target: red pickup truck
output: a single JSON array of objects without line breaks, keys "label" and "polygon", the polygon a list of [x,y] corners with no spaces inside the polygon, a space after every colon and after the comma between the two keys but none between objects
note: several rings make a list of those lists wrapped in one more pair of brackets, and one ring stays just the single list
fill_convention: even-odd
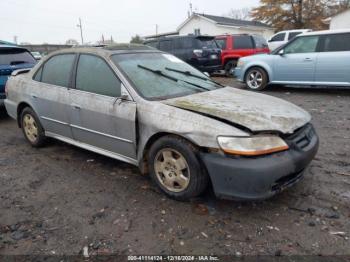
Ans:
[{"label": "red pickup truck", "polygon": [[269,53],[270,51],[268,47],[268,44],[264,37],[258,35],[239,34],[235,35],[224,35],[216,36],[216,41],[222,50],[221,55],[222,63],[222,67],[225,71],[226,76],[233,76],[233,71],[237,64],[238,59],[241,57],[252,55],[260,53]]}]

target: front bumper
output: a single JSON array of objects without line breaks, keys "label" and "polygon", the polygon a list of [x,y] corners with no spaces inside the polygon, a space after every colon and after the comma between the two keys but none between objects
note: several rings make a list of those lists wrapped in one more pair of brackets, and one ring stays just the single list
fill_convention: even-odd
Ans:
[{"label": "front bumper", "polygon": [[262,200],[268,198],[297,183],[303,176],[304,171],[316,154],[318,150],[319,139],[312,126],[308,125],[290,137],[285,139],[289,145],[290,149],[286,151],[259,157],[239,157],[227,156],[217,153],[201,153],[201,157],[209,173],[216,196],[220,198],[243,200]]},{"label": "front bumper", "polygon": [[237,66],[234,70],[234,78],[235,76],[237,80],[241,82],[244,82],[244,76],[242,68],[238,67]]}]

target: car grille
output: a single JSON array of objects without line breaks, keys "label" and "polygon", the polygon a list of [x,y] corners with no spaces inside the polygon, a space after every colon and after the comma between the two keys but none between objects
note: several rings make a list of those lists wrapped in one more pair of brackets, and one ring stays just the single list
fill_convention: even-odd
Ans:
[{"label": "car grille", "polygon": [[303,127],[299,129],[291,135],[286,137],[287,142],[293,144],[298,148],[301,149],[305,149],[310,143],[312,139],[316,134],[314,129],[312,125],[310,124],[308,124]]},{"label": "car grille", "polygon": [[0,75],[11,75],[11,74],[13,70],[11,69],[0,69]]},{"label": "car grille", "polygon": [[301,171],[287,176],[285,176],[275,181],[271,188],[272,191],[282,191],[283,189],[292,185],[298,181],[303,177],[304,170]]},{"label": "car grille", "polygon": [[4,94],[0,94],[0,99],[6,99],[6,95]]}]

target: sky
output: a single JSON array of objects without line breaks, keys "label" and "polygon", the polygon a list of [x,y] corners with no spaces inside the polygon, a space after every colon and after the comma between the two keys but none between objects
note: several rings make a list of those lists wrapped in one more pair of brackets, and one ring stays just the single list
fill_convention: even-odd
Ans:
[{"label": "sky", "polygon": [[193,11],[215,15],[223,15],[228,13],[230,9],[237,9],[257,6],[260,0],[0,0],[0,40],[13,42],[16,35],[18,43],[27,42],[33,44],[49,43],[54,44],[63,44],[69,39],[80,41],[80,31],[77,25],[80,17],[82,22],[84,42],[94,43],[102,38],[102,34],[106,40],[112,36],[115,42],[129,42],[133,35],[138,34],[142,36],[155,34],[158,23],[158,33],[173,31],[187,18],[190,3],[192,3]]}]

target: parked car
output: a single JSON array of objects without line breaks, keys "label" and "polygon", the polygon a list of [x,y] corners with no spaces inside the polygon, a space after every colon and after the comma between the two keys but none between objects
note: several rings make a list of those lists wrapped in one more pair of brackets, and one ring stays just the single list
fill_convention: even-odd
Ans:
[{"label": "parked car", "polygon": [[8,81],[6,107],[10,116],[17,120],[27,141],[34,147],[42,146],[47,136],[138,166],[142,173],[148,173],[161,190],[170,197],[180,200],[184,200],[200,195],[210,183],[218,197],[253,200],[268,198],[299,181],[305,169],[317,152],[318,138],[310,122],[311,116],[302,109],[290,103],[273,97],[219,85],[204,74],[172,55],[153,49],[131,45],[127,47],[79,48],[58,51],[47,56],[30,72],[11,77]]},{"label": "parked car", "polygon": [[41,56],[40,52],[31,52],[31,53],[36,60],[38,60],[42,59],[42,54]]},{"label": "parked car", "polygon": [[0,45],[0,106],[3,106],[5,97],[5,85],[8,78],[14,70],[19,69],[26,68],[30,68],[34,66],[36,62],[34,58],[27,49],[20,47],[12,45]]},{"label": "parked car", "polygon": [[239,58],[256,54],[263,53],[270,53],[267,42],[264,37],[257,35],[238,34],[240,35],[222,35],[215,38],[217,42],[222,50],[221,55],[222,67],[225,71],[226,76],[232,76],[234,68],[237,66],[237,62]]},{"label": "parked car", "polygon": [[289,41],[293,39],[298,35],[304,33],[313,31],[310,29],[297,29],[295,30],[291,30],[281,31],[272,36],[268,41],[268,43],[270,50],[274,50],[281,46],[285,44]]},{"label": "parked car", "polygon": [[150,46],[165,52],[170,53],[174,55],[180,59],[193,66],[203,72],[213,73],[222,69],[221,64],[221,52],[219,47],[215,41],[215,38],[210,36],[202,36],[189,35],[185,36],[164,37],[159,39],[149,40],[144,43],[149,46]]},{"label": "parked car", "polygon": [[276,50],[269,55],[259,55],[240,59],[235,70],[235,74],[239,81],[245,82],[250,89],[255,90],[262,90],[269,84],[295,85],[318,86],[331,86],[350,87],[350,30],[331,30],[329,31],[309,32],[298,36],[286,45]]}]

